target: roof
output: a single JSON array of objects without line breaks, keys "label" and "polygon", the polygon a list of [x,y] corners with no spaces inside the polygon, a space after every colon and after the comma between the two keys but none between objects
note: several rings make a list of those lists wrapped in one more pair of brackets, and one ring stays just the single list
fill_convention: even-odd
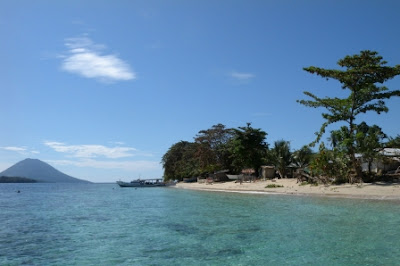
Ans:
[{"label": "roof", "polygon": [[385,156],[395,157],[400,156],[400,148],[384,148],[380,153]]},{"label": "roof", "polygon": [[246,169],[243,169],[241,172],[244,174],[251,174],[255,173],[255,170],[250,168]]}]

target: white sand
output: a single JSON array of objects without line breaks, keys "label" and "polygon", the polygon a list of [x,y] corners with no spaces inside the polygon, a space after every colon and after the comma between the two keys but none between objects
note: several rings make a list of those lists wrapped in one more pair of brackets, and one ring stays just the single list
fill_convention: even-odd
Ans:
[{"label": "white sand", "polygon": [[[300,185],[296,179],[274,179],[276,180],[259,181],[253,182],[236,183],[233,181],[229,182],[208,184],[200,183],[177,183],[176,188],[199,190],[218,191],[245,193],[285,194],[292,195],[308,195],[333,197],[354,198],[379,199],[392,200],[400,200],[400,183],[372,183],[354,184],[332,185],[320,185],[316,186],[308,185]],[[272,188],[267,188],[265,187],[270,184],[280,185],[284,187]]]}]

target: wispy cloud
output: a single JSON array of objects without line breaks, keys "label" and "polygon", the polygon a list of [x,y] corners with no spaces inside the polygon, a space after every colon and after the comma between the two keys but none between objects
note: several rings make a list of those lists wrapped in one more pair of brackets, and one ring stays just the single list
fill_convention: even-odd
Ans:
[{"label": "wispy cloud", "polygon": [[1,147],[2,149],[10,151],[22,152],[28,150],[24,147],[17,147],[13,146],[9,146],[7,147]]},{"label": "wispy cloud", "polygon": [[112,144],[119,145],[117,146],[125,145],[125,143],[120,141],[111,141],[108,143]]},{"label": "wispy cloud", "polygon": [[5,146],[7,147],[0,147],[0,149],[8,151],[15,152],[26,155],[27,154],[31,153],[34,154],[38,154],[39,152],[35,150],[31,150],[26,147],[9,146]]},{"label": "wispy cloud", "polygon": [[64,143],[60,142],[49,141],[45,141],[44,144],[49,147],[58,152],[62,153],[71,154],[72,157],[85,158],[104,157],[114,159],[126,157],[130,157],[135,154],[131,153],[137,150],[135,148],[118,146],[114,147],[108,147],[101,145],[68,145]]},{"label": "wispy cloud", "polygon": [[157,170],[161,167],[159,162],[142,160],[136,161],[107,161],[101,160],[85,159],[77,161],[69,160],[46,160],[46,162],[49,162],[55,165],[83,167],[89,167],[101,169],[117,169],[131,171],[140,171]]},{"label": "wispy cloud", "polygon": [[233,71],[229,73],[230,76],[235,79],[241,81],[247,81],[253,78],[255,78],[255,75],[251,73],[248,73],[240,72]]},{"label": "wispy cloud", "polygon": [[102,50],[106,49],[104,45],[95,44],[89,37],[78,37],[76,38],[69,38],[65,40],[65,45],[68,50],[66,55],[62,56],[63,60],[62,65],[63,70],[83,76],[87,78],[94,78],[103,81],[110,81],[131,80],[136,78],[136,73],[132,71],[128,64],[117,56],[113,54],[102,54]]}]

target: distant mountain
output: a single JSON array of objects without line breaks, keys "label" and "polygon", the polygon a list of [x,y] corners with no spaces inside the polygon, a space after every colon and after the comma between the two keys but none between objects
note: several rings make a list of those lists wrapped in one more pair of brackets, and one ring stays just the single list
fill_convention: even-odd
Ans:
[{"label": "distant mountain", "polygon": [[39,182],[54,183],[89,183],[91,182],[72,177],[65,174],[59,171],[53,167],[46,163],[37,159],[26,159],[19,162],[4,171],[0,173],[0,176],[4,176],[13,177],[17,176],[19,177],[23,177],[35,180]]}]

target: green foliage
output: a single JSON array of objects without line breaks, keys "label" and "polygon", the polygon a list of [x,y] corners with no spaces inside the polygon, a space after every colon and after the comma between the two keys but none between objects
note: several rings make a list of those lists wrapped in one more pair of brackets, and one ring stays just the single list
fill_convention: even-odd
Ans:
[{"label": "green foliage", "polygon": [[194,143],[185,141],[179,142],[173,145],[162,158],[162,162],[164,170],[164,180],[171,180],[176,179],[181,180],[186,177],[196,176],[221,170],[228,169],[234,172],[239,172],[246,167],[251,167],[257,171],[262,164],[265,153],[268,147],[265,140],[267,133],[259,129],[254,129],[248,123],[246,127],[240,127],[237,129],[227,129],[223,124],[218,124],[207,130],[202,130],[196,135]]},{"label": "green foliage", "polygon": [[322,142],[319,148],[319,152],[312,161],[309,167],[311,171],[311,175],[316,177],[320,182],[324,183],[328,183],[333,182],[338,183],[351,182],[350,178],[351,178],[349,167],[350,161],[346,154],[337,149],[330,150],[326,149],[324,143]]},{"label": "green foliage", "polygon": [[279,188],[283,187],[283,185],[273,184],[267,184],[269,185],[265,186],[265,188]]},{"label": "green foliage", "polygon": [[298,186],[303,186],[308,185],[313,186],[317,186],[320,184],[311,182],[304,181]]},{"label": "green foliage", "polygon": [[334,123],[342,121],[346,123],[347,135],[345,138],[346,142],[344,144],[351,159],[351,164],[359,178],[361,178],[361,170],[355,157],[356,128],[355,119],[360,114],[372,111],[377,113],[388,112],[388,109],[384,101],[394,96],[400,96],[400,90],[389,91],[388,87],[376,85],[391,79],[400,74],[400,65],[393,67],[386,66],[387,62],[382,60],[382,58],[377,52],[369,51],[361,51],[359,55],[348,56],[338,61],[338,65],[346,70],[326,69],[312,66],[303,69],[312,74],[316,74],[327,79],[334,79],[338,81],[342,84],[342,88],[349,91],[348,97],[344,98],[328,98],[330,97],[321,98],[309,92],[303,92],[313,100],[300,100],[299,103],[308,107],[317,108],[321,107],[327,110],[321,115],[325,120],[320,130],[316,134],[316,140],[311,144],[314,145],[319,142],[327,126]]},{"label": "green foliage", "polygon": [[312,159],[314,154],[310,147],[306,145],[300,149],[295,151],[292,155],[292,159],[293,161],[298,167],[303,168],[307,167],[310,163]]},{"label": "green foliage", "polygon": [[363,122],[357,126],[356,132],[356,145],[358,153],[362,154],[363,158],[368,164],[368,172],[371,173],[371,167],[372,163],[375,159],[379,159],[381,156],[379,152],[383,147],[382,140],[388,137],[384,134],[381,128],[377,125],[369,126],[364,122]]},{"label": "green foliage", "polygon": [[333,130],[331,131],[330,138],[327,139],[330,140],[332,147],[336,149],[344,152],[348,152],[348,150],[352,147],[354,140],[352,139],[346,126],[342,126],[339,130]]},{"label": "green foliage", "polygon": [[269,162],[273,163],[278,171],[278,173],[282,179],[287,177],[287,168],[290,164],[292,161],[292,155],[290,151],[290,142],[282,140],[279,140],[274,142],[274,146],[268,153],[268,158]]},{"label": "green foliage", "polygon": [[394,137],[389,137],[389,141],[385,144],[385,147],[394,148],[400,148],[400,135],[397,135],[397,136],[393,138]]},{"label": "green foliage", "polygon": [[198,159],[195,155],[197,151],[198,144],[185,141],[180,141],[170,147],[166,154],[162,157],[162,162],[164,170],[164,180],[178,180],[182,181],[184,178],[198,175],[200,170]]},{"label": "green foliage", "polygon": [[352,149],[357,153],[361,154],[363,158],[368,164],[370,173],[371,165],[374,159],[378,159],[380,156],[379,152],[383,146],[382,142],[387,136],[382,132],[381,128],[376,125],[368,126],[364,121],[360,124],[355,126],[355,140],[352,139],[346,127],[343,127],[339,130],[335,130],[331,131],[331,135],[330,140],[334,148],[348,154],[351,149]]},{"label": "green foliage", "polygon": [[196,136],[195,141],[198,145],[196,155],[199,161],[201,172],[213,172],[224,169],[229,169],[232,163],[228,144],[233,137],[233,133],[232,129],[227,129],[223,124],[216,124],[218,125],[213,125],[211,129],[199,131],[198,135]]},{"label": "green foliage", "polygon": [[268,146],[265,140],[267,133],[260,129],[256,129],[251,127],[251,123],[247,123],[247,127],[240,127],[237,129],[233,129],[234,136],[230,143],[230,147],[232,159],[232,163],[233,167],[237,172],[244,168],[252,168],[257,172],[261,165],[263,164],[266,153]]}]

